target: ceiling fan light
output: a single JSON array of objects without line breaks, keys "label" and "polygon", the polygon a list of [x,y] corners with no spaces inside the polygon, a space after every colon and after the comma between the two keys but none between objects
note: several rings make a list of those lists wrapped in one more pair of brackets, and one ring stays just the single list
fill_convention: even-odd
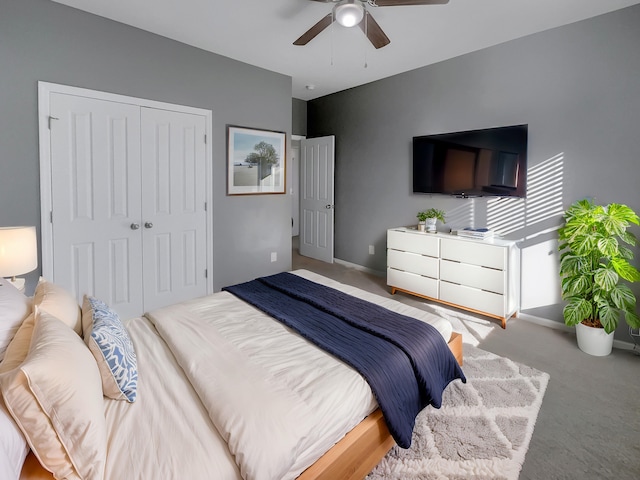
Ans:
[{"label": "ceiling fan light", "polygon": [[335,5],[334,10],[334,17],[339,24],[345,27],[352,27],[359,24],[362,20],[364,15],[364,8],[359,0],[344,0]]}]

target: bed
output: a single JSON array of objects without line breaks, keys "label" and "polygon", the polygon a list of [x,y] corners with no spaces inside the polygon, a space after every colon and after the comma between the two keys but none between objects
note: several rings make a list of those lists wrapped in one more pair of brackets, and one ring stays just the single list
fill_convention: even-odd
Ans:
[{"label": "bed", "polygon": [[[371,387],[354,368],[320,349],[255,306],[226,291],[159,309],[121,323],[135,353],[135,381],[115,386],[104,384],[110,373],[86,339],[95,337],[101,326],[90,321],[108,307],[85,299],[82,308],[59,287],[44,281],[39,283],[32,302],[23,304],[22,314],[29,312],[19,324],[0,364],[0,380],[4,401],[0,412],[16,434],[28,438],[23,447],[12,445],[14,458],[21,459],[18,468],[9,469],[3,478],[39,479],[54,478],[42,465],[57,472],[57,478],[145,479],[149,478],[260,479],[363,478],[395,443]],[[337,282],[303,269],[291,273],[298,279],[322,285],[432,325],[455,362],[462,364],[462,342],[446,320],[397,302]],[[21,387],[35,396],[44,425],[31,424],[23,418],[29,410],[14,398]],[[42,445],[39,432],[48,430],[51,437]],[[38,357],[40,351],[50,354],[49,348],[56,358]],[[55,386],[65,384],[64,392]],[[454,377],[465,378],[460,371]]]}]

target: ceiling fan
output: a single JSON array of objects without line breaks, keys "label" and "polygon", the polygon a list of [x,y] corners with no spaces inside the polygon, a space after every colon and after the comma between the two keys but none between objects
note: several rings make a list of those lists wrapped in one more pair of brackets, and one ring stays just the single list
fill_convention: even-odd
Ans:
[{"label": "ceiling fan", "polygon": [[311,0],[319,2],[334,4],[333,10],[314,25],[292,44],[300,46],[305,45],[335,21],[341,25],[347,27],[359,26],[376,49],[381,48],[389,44],[390,40],[368,11],[366,7],[409,6],[447,4],[450,0]]}]

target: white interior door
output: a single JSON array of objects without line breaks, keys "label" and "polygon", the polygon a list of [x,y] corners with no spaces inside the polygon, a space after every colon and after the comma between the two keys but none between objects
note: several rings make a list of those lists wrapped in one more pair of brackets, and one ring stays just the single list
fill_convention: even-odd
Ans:
[{"label": "white interior door", "polygon": [[298,236],[300,229],[299,225],[300,199],[299,191],[300,177],[300,140],[296,140],[292,141],[290,166],[291,176],[290,190],[292,207],[292,236]]},{"label": "white interior door", "polygon": [[142,107],[142,216],[144,272],[144,306],[147,311],[186,299],[206,295],[206,193],[205,116]]},{"label": "white interior door", "polygon": [[300,166],[301,173],[300,206],[301,227],[300,232],[300,254],[306,256],[327,262],[333,263],[334,251],[334,182],[335,140],[334,136],[302,139]]},{"label": "white interior door", "polygon": [[53,248],[53,281],[72,291],[79,301],[84,293],[98,296],[122,315],[129,316],[139,315],[143,310],[141,230],[130,228],[139,223],[141,215],[140,192],[141,173],[140,162],[140,110],[137,106],[57,93],[50,95],[51,164],[51,205]]}]

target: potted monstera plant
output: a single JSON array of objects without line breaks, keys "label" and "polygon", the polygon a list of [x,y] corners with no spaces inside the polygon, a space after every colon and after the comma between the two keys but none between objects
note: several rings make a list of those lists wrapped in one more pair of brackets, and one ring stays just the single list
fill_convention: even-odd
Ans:
[{"label": "potted monstera plant", "polygon": [[426,225],[426,231],[428,232],[435,233],[436,229],[435,225],[438,219],[443,223],[445,223],[445,211],[434,208],[429,208],[428,210],[422,211],[417,214],[417,217],[419,221],[419,230],[424,231],[425,227],[421,228],[421,224]]},{"label": "potted monstera plant", "polygon": [[566,325],[575,325],[579,348],[589,354],[600,356],[609,355],[613,344],[613,334],[622,315],[630,328],[640,328],[640,318],[637,313],[635,296],[627,284],[640,281],[640,272],[629,262],[635,257],[631,247],[637,246],[637,238],[628,230],[631,224],[639,225],[639,217],[632,209],[625,205],[613,203],[605,206],[596,204],[590,200],[585,199],[576,202],[567,209],[564,215],[565,223],[559,230],[560,269],[562,297],[567,303],[562,311]]}]

